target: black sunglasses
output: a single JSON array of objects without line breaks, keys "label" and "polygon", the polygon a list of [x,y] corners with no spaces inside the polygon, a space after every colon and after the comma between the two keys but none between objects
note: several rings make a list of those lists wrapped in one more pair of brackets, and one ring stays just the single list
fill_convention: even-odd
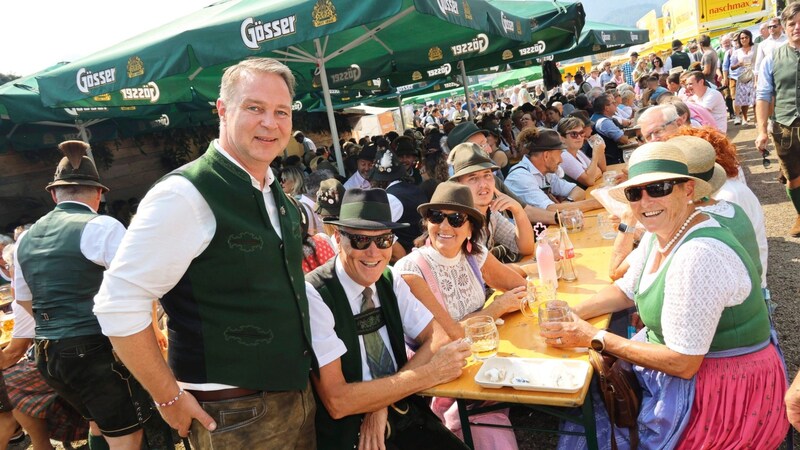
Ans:
[{"label": "black sunglasses", "polygon": [[684,183],[688,180],[683,179],[679,180],[671,180],[655,182],[642,186],[637,186],[629,187],[624,190],[625,196],[629,202],[636,202],[640,201],[643,195],[641,191],[646,190],[649,196],[653,198],[660,198],[671,194],[675,185],[678,184]]},{"label": "black sunglasses", "polygon": [[426,217],[428,221],[434,224],[442,224],[446,217],[447,221],[452,227],[457,228],[461,227],[468,219],[468,215],[464,213],[457,212],[446,214],[441,211],[437,210],[429,209],[426,214]]},{"label": "black sunglasses", "polygon": [[351,247],[358,250],[367,250],[373,241],[378,249],[389,249],[393,244],[395,235],[392,233],[382,234],[384,235],[371,236],[348,233],[339,229],[339,233],[343,236],[349,239]]}]

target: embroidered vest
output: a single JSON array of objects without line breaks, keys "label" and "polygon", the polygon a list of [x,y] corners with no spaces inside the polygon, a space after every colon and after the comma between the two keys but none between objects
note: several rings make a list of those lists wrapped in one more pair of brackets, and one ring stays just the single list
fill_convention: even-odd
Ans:
[{"label": "embroidered vest", "polygon": [[179,283],[161,299],[169,320],[169,362],[178,380],[193,383],[218,383],[256,390],[279,391],[301,390],[307,386],[312,359],[308,305],[301,266],[302,255],[299,211],[291,205],[276,181],[270,186],[279,214],[282,239],[274,232],[265,206],[262,192],[252,186],[249,175],[217,151],[212,144],[201,158],[167,176],[183,176],[195,186],[208,204],[215,217],[216,231],[207,248],[193,260]]}]

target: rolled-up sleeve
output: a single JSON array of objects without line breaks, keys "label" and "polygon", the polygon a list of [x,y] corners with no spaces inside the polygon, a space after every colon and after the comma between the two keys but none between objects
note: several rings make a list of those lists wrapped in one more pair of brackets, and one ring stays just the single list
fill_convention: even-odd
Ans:
[{"label": "rolled-up sleeve", "polygon": [[312,347],[320,367],[324,367],[339,358],[346,353],[347,349],[343,342],[338,337],[335,331],[335,320],[333,314],[324,302],[319,294],[310,283],[306,282],[305,287],[309,304],[310,324],[312,336]]},{"label": "rolled-up sleeve", "polygon": [[216,226],[214,216],[205,200],[189,181],[179,176],[172,176],[157,184],[143,199],[133,220],[121,243],[109,269],[104,274],[104,278],[95,300],[94,310],[104,334],[111,336],[130,336],[150,325],[151,319],[152,301],[160,298],[175,286],[187,270],[192,260],[204,251],[213,236]]},{"label": "rolled-up sleeve", "polygon": [[757,100],[770,102],[774,95],[773,59],[772,55],[768,55],[759,67],[756,94],[756,98]]}]

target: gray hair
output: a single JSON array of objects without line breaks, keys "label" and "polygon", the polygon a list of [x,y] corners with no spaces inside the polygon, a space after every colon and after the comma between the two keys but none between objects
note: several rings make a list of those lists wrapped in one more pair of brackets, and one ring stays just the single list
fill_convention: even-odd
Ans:
[{"label": "gray hair", "polygon": [[660,117],[663,121],[663,123],[668,123],[676,121],[678,118],[678,113],[676,107],[671,104],[663,104],[665,105],[660,105],[649,108],[640,115],[637,121],[637,125],[644,121],[653,120],[657,117]]},{"label": "gray hair", "polygon": [[296,84],[295,78],[291,71],[287,66],[275,59],[269,58],[250,58],[241,61],[237,64],[226,69],[222,77],[219,96],[222,101],[226,103],[230,101],[234,95],[236,86],[240,81],[244,73],[250,73],[254,72],[263,73],[273,73],[282,77],[286,83],[289,91],[290,97],[294,98],[294,91]]},{"label": "gray hair", "polygon": [[322,181],[332,178],[334,178],[334,174],[330,170],[326,169],[320,169],[306,176],[305,181],[305,194],[310,197],[315,198],[318,190]]},{"label": "gray hair", "polygon": [[78,201],[84,203],[92,200],[96,194],[99,188],[98,187],[77,185],[67,185],[63,186],[56,186],[52,189],[58,203],[66,201]]}]

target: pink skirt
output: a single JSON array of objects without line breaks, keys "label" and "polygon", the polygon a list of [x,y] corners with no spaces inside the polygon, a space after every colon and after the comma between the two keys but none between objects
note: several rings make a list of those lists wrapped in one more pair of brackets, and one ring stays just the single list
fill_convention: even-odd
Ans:
[{"label": "pink skirt", "polygon": [[785,438],[789,427],[784,401],[787,383],[783,365],[774,346],[770,344],[762,350],[746,355],[724,358],[705,358],[696,376],[695,394],[689,423],[681,438],[678,449],[776,449]]}]

